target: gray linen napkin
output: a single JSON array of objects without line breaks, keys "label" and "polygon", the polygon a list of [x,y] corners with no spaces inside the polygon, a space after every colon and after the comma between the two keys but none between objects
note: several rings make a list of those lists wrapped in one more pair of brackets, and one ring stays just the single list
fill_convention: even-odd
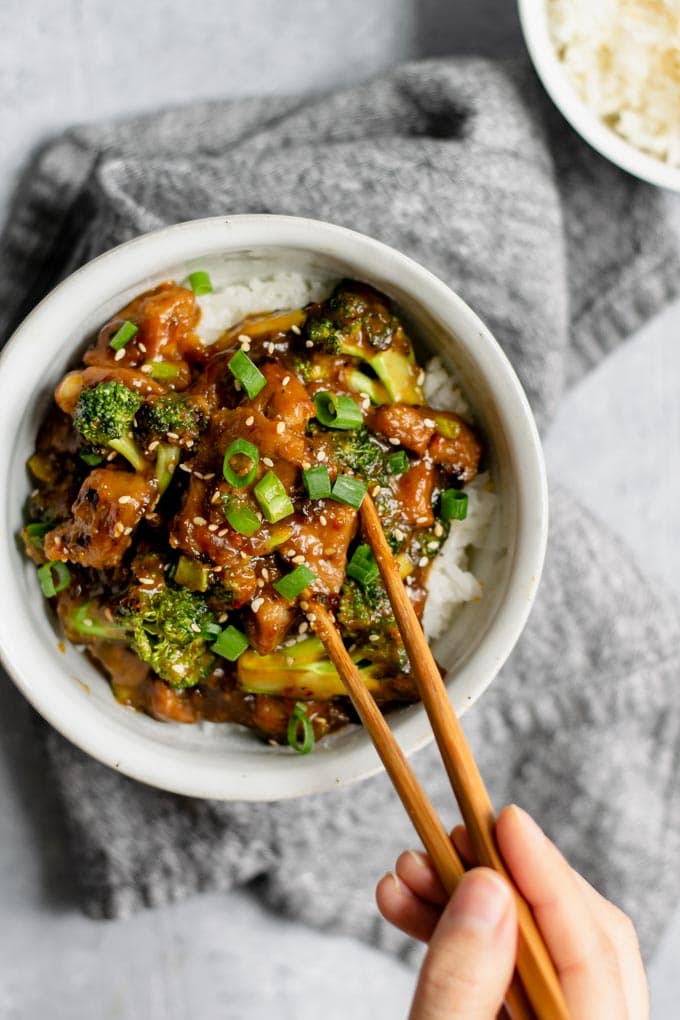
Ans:
[{"label": "gray linen napkin", "polygon": [[[45,150],[27,176],[0,252],[0,328],[4,333],[60,276],[104,249],[144,231],[191,217],[242,212],[274,212],[313,216],[363,230],[415,257],[457,290],[491,326],[524,382],[539,421],[545,427],[567,387],[678,292],[680,264],[660,211],[659,194],[614,169],[589,150],[550,109],[527,67],[468,59],[407,65],[368,85],[311,100],[268,99],[204,104],[126,122],[73,130]],[[514,799],[531,809],[579,869],[633,916],[648,950],[680,893],[680,799],[673,775],[680,748],[680,697],[673,691],[680,652],[680,620],[673,604],[642,577],[623,548],[558,485],[553,486],[549,556],[538,602],[520,645],[493,686],[464,722],[497,806]],[[375,879],[415,837],[384,775],[332,794],[272,805],[227,804],[182,798],[135,783],[92,761],[50,730],[47,741],[52,777],[63,804],[86,912],[112,918],[200,891],[249,883],[270,907],[316,926],[351,933],[408,957],[412,944],[377,918],[372,892]],[[436,754],[429,747],[414,760],[445,817],[453,818],[450,798]]]}]

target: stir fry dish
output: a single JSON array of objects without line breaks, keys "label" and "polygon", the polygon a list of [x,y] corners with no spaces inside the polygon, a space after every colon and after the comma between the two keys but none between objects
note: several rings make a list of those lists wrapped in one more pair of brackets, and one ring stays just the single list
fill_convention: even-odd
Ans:
[{"label": "stir fry dish", "polygon": [[425,406],[424,376],[398,314],[385,297],[365,284],[343,280],[326,301],[297,310],[250,315],[209,346],[200,341],[198,295],[212,289],[209,273],[196,272],[182,285],[168,281],[138,296],[102,327],[79,366],[60,381],[27,465],[34,483],[22,537],[46,598],[53,600],[65,637],[83,648],[107,674],[116,700],[161,720],[233,722],[252,728],[263,738],[307,753],[318,739],[356,719],[339,677],[309,625],[307,601],[313,594],[334,612],[340,633],[368,688],[383,710],[418,699],[410,669],[375,561],[360,532],[359,507],[370,490],[415,609],[422,615],[430,567],[454,521],[467,515],[466,485],[476,475],[483,446],[476,431],[458,415]]}]

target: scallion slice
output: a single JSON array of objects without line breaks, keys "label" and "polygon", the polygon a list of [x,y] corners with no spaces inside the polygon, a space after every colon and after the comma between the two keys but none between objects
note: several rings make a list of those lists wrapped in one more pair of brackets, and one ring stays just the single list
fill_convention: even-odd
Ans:
[{"label": "scallion slice", "polygon": [[228,522],[235,532],[250,538],[261,527],[261,522],[254,510],[247,506],[231,501],[227,501],[225,508],[225,516]]},{"label": "scallion slice", "polygon": [[331,492],[332,499],[345,504],[357,509],[360,507],[367,490],[367,483],[355,477],[341,474],[337,476]]},{"label": "scallion slice", "polygon": [[137,325],[129,320],[125,320],[124,322],[109,341],[109,345],[114,351],[118,351],[125,347],[128,342],[137,334],[139,329]]},{"label": "scallion slice", "polygon": [[221,631],[216,640],[211,647],[214,652],[220,656],[230,661],[236,661],[249,645],[249,642],[244,633],[232,625],[230,625]]},{"label": "scallion slice", "polygon": [[468,494],[459,490],[453,489],[448,489],[443,492],[441,496],[441,516],[446,520],[463,520],[467,517],[468,505]]},{"label": "scallion slice", "polygon": [[357,547],[347,565],[346,574],[364,585],[374,579],[378,576],[379,570],[370,546],[366,544],[362,544]]},{"label": "scallion slice", "polygon": [[37,572],[39,581],[43,594],[48,598],[54,597],[58,593],[65,589],[69,585],[71,578],[71,574],[67,565],[61,561],[49,561],[38,568]]},{"label": "scallion slice", "polygon": [[79,457],[87,466],[94,467],[102,463],[104,458],[100,455],[94,452],[80,451],[79,453]]},{"label": "scallion slice", "polygon": [[398,476],[403,474],[409,469],[409,460],[405,450],[400,450],[390,454],[387,458],[387,463],[390,474]]},{"label": "scallion slice", "polygon": [[331,484],[328,469],[325,465],[318,465],[302,471],[302,477],[303,483],[308,494],[311,499],[318,499],[330,497],[331,492]]},{"label": "scallion slice", "polygon": [[317,419],[325,426],[330,428],[346,430],[357,428],[363,424],[363,415],[361,409],[351,397],[344,395],[338,395],[325,390],[315,394],[314,399]]},{"label": "scallion slice", "polygon": [[259,394],[266,384],[266,378],[243,350],[238,350],[228,363],[228,367],[234,377],[247,393],[248,397],[252,399]]},{"label": "scallion slice", "polygon": [[304,565],[297,565],[293,571],[273,583],[274,589],[286,599],[292,601],[306,588],[316,579],[317,575]]},{"label": "scallion slice", "polygon": [[145,363],[150,366],[150,377],[156,380],[169,380],[174,379],[178,376],[179,372],[178,366],[169,361],[160,360]]},{"label": "scallion slice", "polygon": [[315,742],[313,726],[307,714],[307,709],[303,702],[297,702],[289,720],[287,731],[287,742],[298,754],[307,754],[312,751]]},{"label": "scallion slice", "polygon": [[56,526],[52,523],[33,522],[27,525],[25,529],[26,536],[31,545],[41,548],[43,539],[46,533]]},{"label": "scallion slice", "polygon": [[270,469],[255,486],[253,491],[264,516],[268,522],[274,523],[293,513],[294,507],[282,483],[276,474]]},{"label": "scallion slice", "polygon": [[[223,465],[223,475],[226,481],[235,488],[240,489],[250,485],[255,479],[259,462],[259,451],[255,445],[244,439],[237,439],[231,443],[224,454]],[[251,464],[244,473],[234,469],[231,464],[232,459],[237,456],[245,457]]]},{"label": "scallion slice", "polygon": [[187,280],[190,287],[196,296],[213,292],[212,282],[209,274],[205,271],[198,270],[189,274]]}]

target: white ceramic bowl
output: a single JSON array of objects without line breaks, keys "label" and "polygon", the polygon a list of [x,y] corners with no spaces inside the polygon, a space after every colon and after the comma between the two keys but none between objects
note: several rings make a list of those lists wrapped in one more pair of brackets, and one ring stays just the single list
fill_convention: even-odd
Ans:
[{"label": "white ceramic bowl", "polygon": [[546,0],[518,0],[520,20],[525,41],[533,64],[548,94],[570,124],[587,142],[603,156],[635,176],[650,183],[680,192],[680,169],[671,166],[635,147],[606,125],[590,107],[581,99],[569,78],[566,68],[560,60],[549,34]]},{"label": "white ceramic bowl", "polygon": [[[30,485],[24,465],[33,448],[37,428],[54,385],[82,349],[86,337],[135,294],[167,277],[183,278],[187,271],[217,258],[231,283],[278,270],[295,269],[310,277],[359,277],[397,300],[421,346],[440,353],[459,373],[491,452],[491,468],[500,494],[496,552],[479,553],[473,568],[485,581],[485,598],[464,607],[435,651],[448,670],[448,686],[457,711],[462,712],[488,687],[517,640],[530,609],[542,570],[547,524],[547,496],[541,448],[529,406],[513,370],[491,334],[464,302],[437,278],[404,255],[366,236],[318,221],[265,215],[207,219],[179,224],[126,243],[80,269],[49,294],[18,329],[0,358],[0,458],[0,574],[3,578],[0,645],[3,662],[23,693],[39,712],[68,739],[99,760],[138,780],[183,794],[223,799],[272,800],[327,790],[377,772],[381,765],[364,730],[356,725],[321,744],[309,757],[261,744],[250,732],[229,724],[189,726],[159,722],[117,704],[106,681],[74,645],[58,650],[60,635],[38,587],[34,566],[21,554],[16,538],[22,523],[22,507]],[[407,753],[430,740],[428,723],[420,704],[393,713],[389,720]]]}]

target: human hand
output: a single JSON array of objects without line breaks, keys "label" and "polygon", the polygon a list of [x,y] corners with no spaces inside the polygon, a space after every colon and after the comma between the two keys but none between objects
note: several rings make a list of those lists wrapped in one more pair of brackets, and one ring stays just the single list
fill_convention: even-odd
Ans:
[{"label": "human hand", "polygon": [[[495,1020],[514,970],[517,935],[515,901],[505,880],[488,868],[474,868],[464,876],[450,901],[426,854],[406,850],[397,861],[395,872],[380,879],[376,891],[378,907],[386,919],[411,936],[429,943],[410,1013],[410,1020]],[[646,1020],[649,1015],[648,989],[635,931],[628,917],[603,897],[573,869],[526,812],[513,805],[500,812],[496,828],[498,847],[518,888],[531,907],[556,968],[572,1020]],[[459,826],[452,835],[462,859],[474,859],[465,828]]]}]

